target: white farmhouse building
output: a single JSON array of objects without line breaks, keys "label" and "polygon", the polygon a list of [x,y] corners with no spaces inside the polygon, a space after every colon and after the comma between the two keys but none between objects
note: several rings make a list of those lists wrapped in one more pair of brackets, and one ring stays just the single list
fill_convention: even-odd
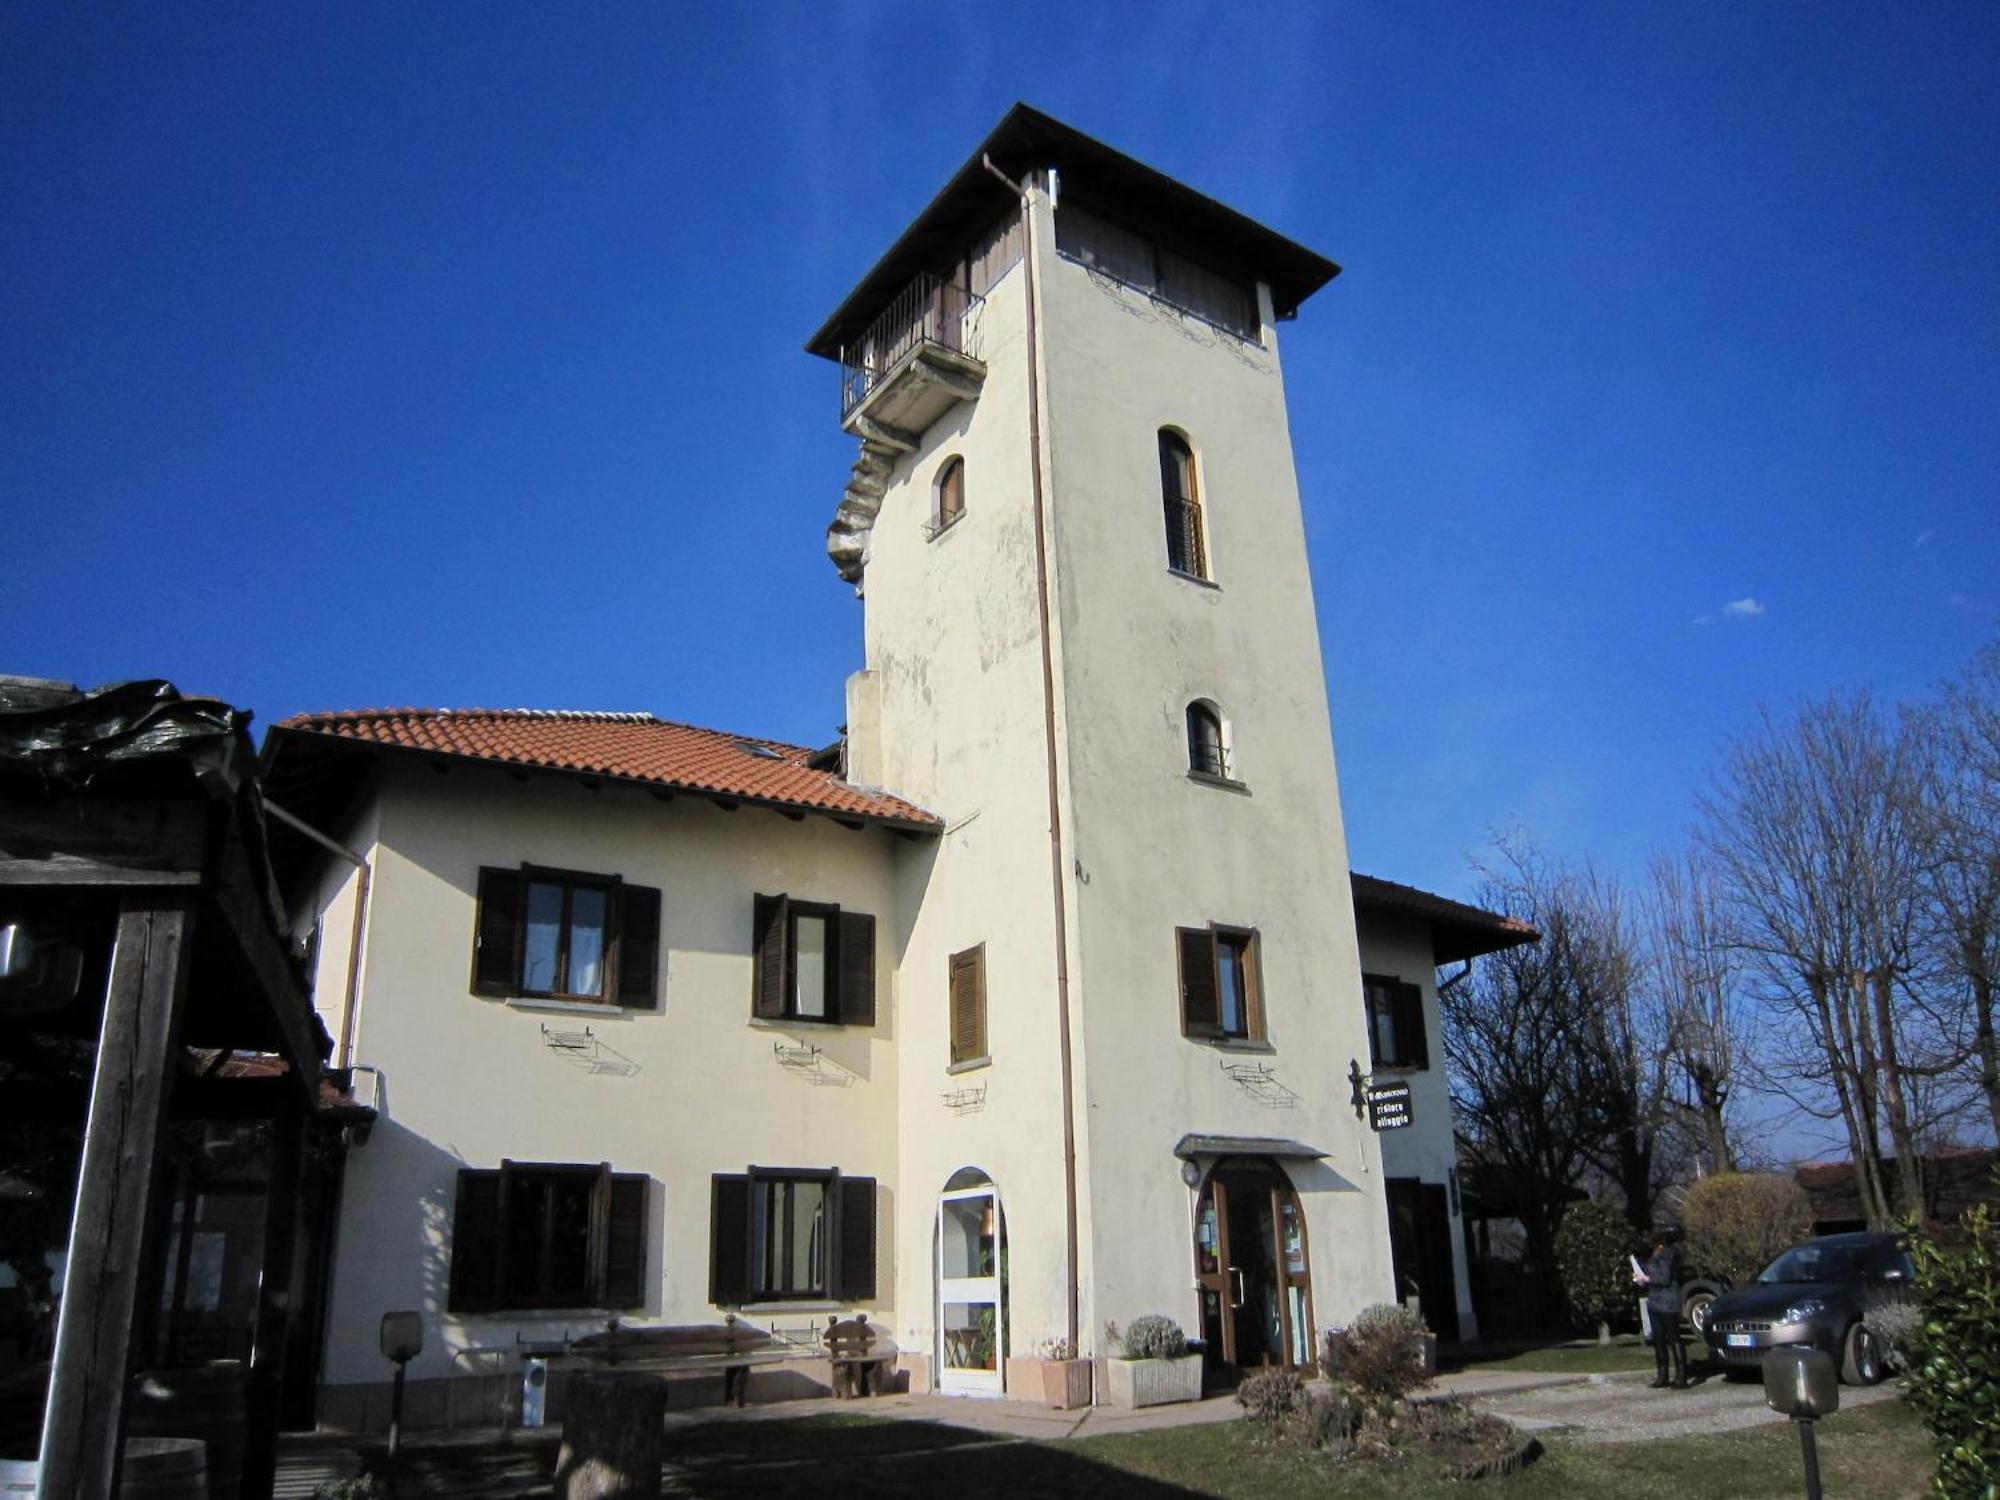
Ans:
[{"label": "white farmhouse building", "polygon": [[[1182,1321],[1219,1368],[1311,1360],[1318,1331],[1405,1290],[1464,1333],[1470,1315],[1435,1013],[1436,965],[1532,937],[1499,917],[1349,874],[1276,331],[1338,268],[1297,244],[1024,106],[1013,109],[807,345],[842,366],[842,423],[861,445],[827,545],[865,600],[865,666],[849,680],[844,737],[820,752],[624,714],[410,710],[302,715],[276,727],[265,750],[271,799],[346,852],[288,834],[300,923],[318,930],[318,1002],[345,1065],[379,1079],[376,1127],[348,1163],[328,1275],[322,1406],[334,1424],[379,1423],[389,1368],[374,1346],[381,1313],[422,1312],[417,1418],[468,1420],[521,1380],[519,1354],[604,1324],[714,1324],[727,1311],[786,1332],[859,1308],[891,1332],[917,1387],[998,1394],[1062,1344],[1103,1357],[1106,1325],[1160,1312]],[[1380,1137],[1354,1105],[1352,1074],[1407,1074],[1415,1123]]]}]

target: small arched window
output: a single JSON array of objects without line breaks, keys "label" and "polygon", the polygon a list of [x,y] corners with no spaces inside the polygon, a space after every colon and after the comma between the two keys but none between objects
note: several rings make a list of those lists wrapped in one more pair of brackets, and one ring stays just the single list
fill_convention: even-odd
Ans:
[{"label": "small arched window", "polygon": [[963,515],[965,506],[965,467],[962,458],[953,457],[939,472],[936,484],[936,512],[934,524],[935,531],[941,531],[955,523]]},{"label": "small arched window", "polygon": [[1229,748],[1222,717],[1213,704],[1199,700],[1189,704],[1186,710],[1186,721],[1190,772],[1225,779],[1231,776]]},{"label": "small arched window", "polygon": [[1169,567],[1177,572],[1205,580],[1209,577],[1200,500],[1197,490],[1194,454],[1185,439],[1173,431],[1162,429],[1158,435],[1158,442]]}]

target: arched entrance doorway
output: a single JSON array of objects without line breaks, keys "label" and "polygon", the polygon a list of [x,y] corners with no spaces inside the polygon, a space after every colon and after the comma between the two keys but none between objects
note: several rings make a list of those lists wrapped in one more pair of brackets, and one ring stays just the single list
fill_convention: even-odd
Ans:
[{"label": "arched entrance doorway", "polygon": [[1202,1331],[1210,1363],[1227,1372],[1268,1365],[1311,1366],[1316,1356],[1305,1215],[1295,1190],[1281,1169],[1269,1158],[1232,1157],[1219,1160],[1202,1185],[1195,1217],[1195,1258],[1202,1308]]},{"label": "arched entrance doorway", "polygon": [[997,1189],[984,1173],[967,1167],[952,1175],[938,1201],[936,1269],[939,1389],[943,1392],[997,1396],[1003,1393],[1003,1359],[1006,1347],[1005,1236]]}]

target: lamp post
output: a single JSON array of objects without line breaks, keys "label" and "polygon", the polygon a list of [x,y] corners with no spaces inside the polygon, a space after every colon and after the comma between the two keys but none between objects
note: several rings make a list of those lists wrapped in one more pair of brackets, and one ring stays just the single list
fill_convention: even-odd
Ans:
[{"label": "lamp post", "polygon": [[382,1354],[395,1364],[387,1458],[392,1465],[398,1458],[406,1366],[423,1348],[422,1316],[414,1310],[384,1313],[380,1327],[380,1345]]},{"label": "lamp post", "polygon": [[1764,1358],[1763,1375],[1767,1405],[1796,1422],[1800,1431],[1806,1500],[1822,1500],[1814,1421],[1838,1411],[1839,1399],[1837,1374],[1832,1358],[1815,1349],[1791,1346],[1772,1349]]}]

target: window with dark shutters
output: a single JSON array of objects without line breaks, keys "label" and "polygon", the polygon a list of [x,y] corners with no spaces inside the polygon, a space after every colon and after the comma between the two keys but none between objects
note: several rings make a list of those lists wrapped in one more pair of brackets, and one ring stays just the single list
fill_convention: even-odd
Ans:
[{"label": "window with dark shutters", "polygon": [[750,1233],[750,1182],[747,1174],[717,1174],[712,1179],[711,1214],[710,1303],[722,1307],[740,1306],[749,1301]]},{"label": "window with dark shutters", "polygon": [[983,949],[982,945],[951,955],[948,972],[949,1036],[951,1064],[957,1064],[987,1059],[988,1051]]},{"label": "window with dark shutters", "polygon": [[473,993],[496,998],[557,999],[644,1009],[657,1004],[660,915],[660,891],[626,883],[618,876],[548,869],[525,864],[517,869],[485,867],[479,872],[472,984]]},{"label": "window with dark shutters", "polygon": [[523,883],[520,870],[485,867],[479,871],[474,962],[472,988],[475,993],[491,996],[506,996],[517,992],[520,960],[519,945],[519,922]]},{"label": "window with dark shutters", "polygon": [[1201,929],[1176,928],[1183,1034],[1192,1038],[1255,1040],[1263,1038],[1265,1029],[1257,934],[1253,930],[1213,925]]},{"label": "window with dark shutters", "polygon": [[639,1309],[645,1304],[647,1177],[612,1172],[608,1165],[505,1162],[499,1169],[463,1169],[459,1174],[453,1219],[448,1304],[452,1311],[472,1312],[548,1308]]},{"label": "window with dark shutters", "polygon": [[1192,1037],[1210,1038],[1221,1036],[1220,1011],[1215,969],[1213,935],[1208,929],[1177,929],[1183,1034]]},{"label": "window with dark shutters", "polygon": [[1422,991],[1418,985],[1385,976],[1363,975],[1363,984],[1373,1065],[1380,1067],[1426,1070],[1429,1066],[1427,1034]]},{"label": "window with dark shutters", "polygon": [[467,1170],[459,1172],[453,1222],[448,1303],[452,1311],[481,1311],[497,1306],[501,1176],[498,1170]]},{"label": "window with dark shutters", "polygon": [[843,1175],[838,1170],[754,1167],[744,1174],[715,1174],[711,1180],[710,1302],[720,1307],[800,1300],[872,1301],[877,1296],[876,1178]]},{"label": "window with dark shutters", "polygon": [[[795,900],[787,895],[759,894],[753,897],[752,949],[753,961],[752,1015],[760,1019],[871,1026],[876,1022],[875,919],[872,914],[844,911],[836,905]],[[802,926],[809,941],[801,943]]]},{"label": "window with dark shutters", "polygon": [[834,1183],[837,1256],[831,1271],[832,1296],[837,1300],[852,1303],[876,1299],[876,1182],[874,1178],[837,1176]]}]

